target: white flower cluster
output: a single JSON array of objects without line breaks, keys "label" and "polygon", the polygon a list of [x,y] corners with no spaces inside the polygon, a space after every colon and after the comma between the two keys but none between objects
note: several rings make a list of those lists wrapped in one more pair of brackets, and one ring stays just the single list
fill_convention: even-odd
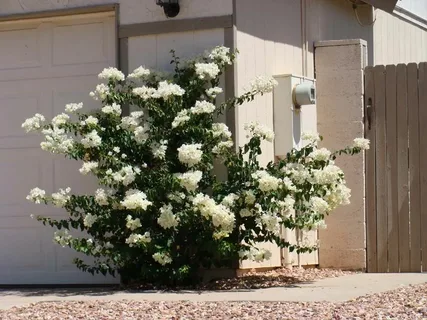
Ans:
[{"label": "white flower cluster", "polygon": [[169,200],[174,201],[178,203],[182,203],[184,199],[185,201],[186,195],[182,192],[176,192],[169,194],[168,197]]},{"label": "white flower cluster", "polygon": [[297,188],[296,187],[292,181],[289,177],[284,177],[282,181],[285,188],[289,191],[296,191]]},{"label": "white flower cluster", "polygon": [[139,209],[146,210],[152,203],[151,201],[147,200],[147,197],[145,193],[141,191],[133,189],[127,191],[124,200],[120,202],[122,206],[123,206],[127,209]]},{"label": "white flower cluster", "polygon": [[190,167],[192,167],[196,165],[202,160],[203,152],[200,150],[202,146],[201,144],[184,144],[176,150],[178,150],[178,158],[181,163],[186,164]]},{"label": "white flower cluster", "polygon": [[320,148],[322,149],[316,149],[311,152],[308,156],[308,159],[316,161],[326,161],[330,160],[331,154],[331,153],[328,149],[324,148]]},{"label": "white flower cluster", "polygon": [[169,254],[165,253],[163,253],[157,252],[152,255],[153,259],[158,263],[164,266],[164,265],[172,263],[172,259]]},{"label": "white flower cluster", "polygon": [[157,93],[159,96],[165,100],[169,99],[172,96],[182,96],[185,94],[185,90],[178,85],[177,84],[169,83],[166,81],[161,81],[158,86]]},{"label": "white flower cluster", "polygon": [[245,209],[241,209],[239,212],[239,214],[242,218],[246,217],[249,217],[254,215],[253,211],[250,210],[246,208],[243,208]]},{"label": "white flower cluster", "polygon": [[142,120],[142,115],[143,117],[144,113],[143,111],[133,111],[135,112],[131,112],[130,116],[127,116],[122,118],[120,126],[124,129],[133,130],[140,124]]},{"label": "white flower cluster", "polygon": [[84,162],[82,166],[78,171],[84,175],[86,175],[94,170],[98,168],[99,163],[94,161],[90,161],[88,162]]},{"label": "white flower cluster", "polygon": [[223,123],[213,123],[212,125],[212,129],[211,131],[213,135],[215,138],[219,137],[229,139],[231,138],[231,133],[227,125]]},{"label": "white flower cluster", "polygon": [[295,200],[292,196],[288,195],[287,195],[285,199],[282,201],[277,201],[277,202],[279,206],[282,210],[281,214],[286,217],[289,216],[294,215],[295,213],[294,204],[295,206]]},{"label": "white flower cluster", "polygon": [[158,224],[164,229],[175,228],[178,226],[179,220],[175,214],[173,212],[173,208],[171,204],[167,204],[169,205],[164,205],[160,210],[160,215],[157,220]]},{"label": "white flower cluster", "polygon": [[368,139],[360,138],[355,138],[353,142],[353,147],[355,148],[359,148],[363,150],[368,150],[370,147],[370,141]]},{"label": "white flower cluster", "polygon": [[25,198],[37,204],[38,204],[42,203],[45,199],[46,191],[39,188],[34,188],[30,190],[30,194]]},{"label": "white flower cluster", "polygon": [[227,140],[229,141],[222,141],[217,144],[213,149],[212,147],[212,153],[215,154],[219,155],[221,154],[232,147],[234,145],[232,140]]},{"label": "white flower cluster", "polygon": [[126,186],[132,183],[136,179],[136,175],[140,174],[141,170],[138,168],[130,166],[124,166],[120,171],[113,173],[112,172],[107,170],[106,174],[108,175],[111,174],[114,181],[121,183]]},{"label": "white flower cluster", "polygon": [[95,100],[97,101],[100,100],[105,100],[108,96],[110,94],[110,90],[108,86],[104,84],[98,84],[95,89],[95,91],[90,92],[90,96]]},{"label": "white flower cluster", "polygon": [[80,122],[82,123],[79,123],[83,126],[97,125],[99,121],[97,118],[90,115],[84,120]]},{"label": "white flower cluster", "polygon": [[207,101],[196,101],[195,106],[189,109],[192,114],[209,114],[214,112],[216,107],[215,106],[215,105]]},{"label": "white flower cluster", "polygon": [[134,131],[134,139],[137,143],[142,144],[144,143],[148,140],[149,136],[149,132],[150,128],[149,123],[145,123],[145,125],[136,127]]},{"label": "white flower cluster", "polygon": [[288,163],[284,169],[283,167],[283,171],[284,171],[291,176],[293,182],[297,184],[302,184],[306,182],[307,180],[311,180],[311,175],[307,167],[302,164],[296,163]]},{"label": "white flower cluster", "polygon": [[274,132],[269,128],[256,122],[252,122],[248,124],[245,124],[244,129],[250,132],[253,137],[258,137],[262,139],[264,139],[269,142],[272,142],[274,139]]},{"label": "white flower cluster", "polygon": [[99,205],[104,206],[108,205],[109,204],[108,199],[108,194],[104,189],[100,188],[95,191],[95,200]]},{"label": "white flower cluster", "polygon": [[59,191],[55,193],[52,194],[52,202],[55,206],[60,207],[64,207],[70,199],[70,195],[71,189],[72,188],[68,187],[65,189],[59,189]]},{"label": "white flower cluster", "polygon": [[312,182],[315,184],[324,185],[335,183],[336,183],[340,177],[343,173],[343,171],[338,167],[334,165],[330,164],[328,165],[322,169],[316,169],[312,170],[313,178],[314,178]]},{"label": "white flower cluster", "polygon": [[34,116],[34,117],[26,119],[24,123],[22,124],[22,128],[24,128],[27,133],[34,131],[36,131],[42,128],[43,122],[45,122],[45,117],[42,115],[38,113],[37,112]]},{"label": "white flower cluster", "polygon": [[245,197],[244,199],[246,204],[251,205],[255,203],[256,199],[255,194],[254,195],[253,191],[249,190],[244,192],[244,197]]},{"label": "white flower cluster", "polygon": [[200,193],[195,196],[193,200],[193,204],[200,212],[203,217],[207,218],[211,218],[213,225],[217,228],[219,228],[222,236],[227,236],[233,231],[235,222],[235,217],[233,213],[229,209],[229,208],[222,204],[218,204],[211,198],[207,195]]},{"label": "white flower cluster", "polygon": [[111,104],[113,105],[107,105],[102,108],[101,111],[106,114],[110,114],[118,116],[120,116],[122,112],[121,106],[115,103]]},{"label": "white flower cluster", "polygon": [[278,83],[273,77],[259,76],[252,80],[250,84],[251,87],[251,91],[255,91],[255,92],[263,94],[265,93],[272,92],[274,88],[274,87],[278,85]]},{"label": "white flower cluster", "polygon": [[104,80],[108,80],[123,81],[125,78],[124,74],[119,70],[117,68],[111,67],[107,67],[109,68],[105,68],[98,76],[99,79]]},{"label": "white flower cluster", "polygon": [[151,150],[154,157],[155,158],[160,159],[164,159],[166,155],[168,141],[166,140],[162,140],[159,142],[154,142],[151,146]]},{"label": "white flower cluster", "polygon": [[213,87],[206,90],[206,95],[211,98],[216,98],[217,95],[223,92],[223,89],[219,87]]},{"label": "white flower cluster", "polygon": [[218,61],[224,64],[231,64],[231,60],[229,56],[230,50],[229,48],[222,46],[218,46],[216,47],[208,53],[208,57],[213,60],[216,61]]},{"label": "white flower cluster", "polygon": [[68,114],[62,113],[60,114],[55,116],[51,121],[53,126],[58,127],[61,125],[66,124],[70,117]]},{"label": "white flower cluster", "polygon": [[134,88],[132,91],[133,94],[143,99],[143,100],[147,100],[153,98],[159,98],[161,97],[157,90],[157,89],[150,87],[145,86],[141,86],[141,87]]},{"label": "white flower cluster", "polygon": [[260,248],[252,248],[249,250],[242,250],[239,252],[239,256],[241,260],[246,259],[251,260],[257,262],[261,262],[265,260],[269,260],[271,258],[272,254],[269,250]]},{"label": "white flower cluster", "polygon": [[97,131],[96,130],[92,130],[92,131],[85,135],[81,140],[82,145],[86,148],[94,148],[98,147],[102,144],[102,140]]},{"label": "white flower cluster", "polygon": [[258,171],[252,174],[252,178],[258,181],[259,185],[259,189],[264,192],[274,191],[278,189],[281,183],[281,179],[275,177],[271,175],[268,172],[261,170]]},{"label": "white flower cluster", "polygon": [[224,197],[221,203],[226,206],[230,208],[234,206],[235,202],[239,197],[239,196],[233,193],[231,193]]},{"label": "white flower cluster", "polygon": [[65,129],[56,127],[53,127],[53,129],[45,129],[41,131],[45,136],[45,141],[40,143],[42,150],[49,151],[53,153],[66,153],[70,151],[74,146],[74,140],[66,134]]},{"label": "white flower cluster", "polygon": [[62,229],[55,232],[54,235],[53,241],[56,243],[60,244],[63,248],[64,247],[69,245],[71,240],[72,240],[72,237],[66,229]]},{"label": "white flower cluster", "polygon": [[91,228],[96,221],[97,221],[98,217],[89,213],[87,213],[84,218],[84,226],[90,228]]},{"label": "white flower cluster", "polygon": [[139,218],[133,219],[131,215],[127,215],[126,220],[126,227],[132,231],[133,231],[141,227],[142,225]]},{"label": "white flower cluster", "polygon": [[174,128],[178,127],[183,124],[190,120],[190,116],[188,114],[188,110],[186,109],[179,111],[172,123],[172,128]]},{"label": "white flower cluster", "polygon": [[128,75],[127,79],[139,79],[147,76],[150,75],[150,70],[145,68],[146,67],[141,66],[137,68],[136,68],[132,73]]},{"label": "white flower cluster", "polygon": [[83,108],[83,103],[68,103],[70,104],[66,104],[65,109],[66,112],[70,113],[74,113]]},{"label": "white flower cluster", "polygon": [[317,214],[325,214],[328,212],[329,208],[329,206],[327,202],[323,199],[319,197],[311,197],[309,201],[309,205],[312,211]]},{"label": "white flower cluster", "polygon": [[306,141],[311,144],[315,144],[315,145],[321,140],[319,134],[314,132],[303,132],[301,136],[302,140]]},{"label": "white flower cluster", "polygon": [[151,236],[149,232],[145,232],[142,236],[142,234],[131,234],[125,241],[125,243],[129,245],[129,247],[140,246],[138,245],[145,244],[151,242]]},{"label": "white flower cluster", "polygon": [[201,171],[189,171],[181,174],[177,174],[177,178],[179,181],[180,185],[190,192],[195,191],[198,187],[198,183],[201,181],[203,174]]},{"label": "white flower cluster", "polygon": [[271,212],[266,212],[268,213],[263,213],[260,218],[260,221],[266,230],[277,236],[280,234],[280,223],[282,220],[280,217],[275,214]]},{"label": "white flower cluster", "polygon": [[195,71],[199,79],[214,79],[220,72],[220,70],[217,64],[213,63],[196,63],[195,66]]},{"label": "white flower cluster", "polygon": [[352,190],[345,185],[345,180],[340,183],[335,185],[332,189],[333,190],[328,190],[326,197],[325,197],[327,202],[329,206],[329,210],[333,210],[341,205],[346,205],[350,204],[351,191]]}]

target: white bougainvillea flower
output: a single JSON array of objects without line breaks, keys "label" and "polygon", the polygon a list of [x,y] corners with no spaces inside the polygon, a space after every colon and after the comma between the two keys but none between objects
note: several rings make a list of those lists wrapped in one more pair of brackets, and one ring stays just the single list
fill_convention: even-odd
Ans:
[{"label": "white bougainvillea flower", "polygon": [[207,101],[196,101],[195,106],[191,108],[190,109],[190,113],[195,114],[209,114],[214,112],[216,108],[215,105]]},{"label": "white bougainvillea flower", "polygon": [[232,63],[229,54],[230,56],[230,48],[229,48],[222,46],[217,46],[209,52],[207,52],[207,56],[211,59],[215,61],[217,61],[224,64],[228,64],[228,65]]},{"label": "white bougainvillea flower", "polygon": [[83,104],[82,102],[80,103],[70,103],[65,106],[65,111],[69,113],[75,113],[83,108]]},{"label": "white bougainvillea flower", "polygon": [[114,67],[107,67],[109,68],[105,68],[98,76],[99,79],[102,80],[108,80],[123,81],[125,78],[124,74],[121,71]]},{"label": "white bougainvillea flower", "polygon": [[320,148],[322,149],[316,149],[311,152],[308,156],[309,160],[320,161],[327,161],[330,159],[331,155],[331,151],[325,148]]},{"label": "white bougainvillea flower", "polygon": [[186,109],[179,111],[172,123],[172,128],[176,128],[180,126],[190,120],[190,116],[188,115],[189,111]]},{"label": "white bougainvillea flower", "polygon": [[134,88],[132,92],[135,95],[143,99],[143,100],[147,100],[153,98],[160,98],[161,96],[157,90],[156,88],[146,87],[148,86],[143,86],[135,88]]},{"label": "white bougainvillea flower", "polygon": [[85,120],[81,121],[81,125],[83,126],[88,125],[97,125],[99,121],[97,118],[90,115],[91,116],[88,116]]},{"label": "white bougainvillea flower", "polygon": [[66,153],[73,149],[74,145],[74,140],[68,136],[63,128],[53,127],[53,129],[49,128],[50,129],[43,129],[42,132],[45,136],[45,141],[40,143],[41,149],[47,151],[54,153]]},{"label": "white bougainvillea flower", "polygon": [[25,129],[27,133],[41,129],[43,124],[45,121],[45,117],[42,115],[38,113],[31,118],[26,119],[24,123],[22,124],[22,128],[24,128]]},{"label": "white bougainvillea flower", "polygon": [[134,189],[127,191],[124,200],[120,202],[122,206],[126,208],[127,209],[140,209],[145,210],[149,207],[148,206],[152,205],[152,202],[148,200],[146,195],[144,192],[137,190]]},{"label": "white bougainvillea flower", "polygon": [[102,144],[102,140],[97,131],[96,130],[92,130],[92,131],[84,136],[81,141],[82,145],[86,148],[94,148],[98,147]]},{"label": "white bougainvillea flower", "polygon": [[120,116],[122,112],[121,106],[115,103],[112,103],[114,104],[104,106],[101,110],[102,112],[106,114],[110,114],[118,116]]},{"label": "white bougainvillea flower", "polygon": [[250,82],[250,90],[261,94],[268,93],[273,91],[274,87],[278,85],[278,83],[273,77],[263,76],[257,76],[255,79]]},{"label": "white bougainvillea flower", "polygon": [[178,85],[176,84],[170,83],[166,81],[163,81],[159,83],[157,91],[158,96],[166,100],[173,96],[183,96],[185,92],[185,90]]},{"label": "white bougainvillea flower", "polygon": [[59,189],[59,191],[55,193],[52,194],[52,202],[55,206],[59,207],[63,207],[67,204],[71,197],[70,195],[71,189],[72,188],[68,187],[65,189]]},{"label": "white bougainvillea flower", "polygon": [[168,141],[166,140],[162,140],[159,142],[153,142],[151,146],[151,151],[153,155],[154,158],[159,159],[164,159],[166,155]]},{"label": "white bougainvillea flower", "polygon": [[256,122],[250,122],[252,123],[245,124],[244,129],[250,132],[251,136],[254,137],[258,137],[262,139],[264,139],[269,142],[272,142],[274,139],[274,132],[269,128]]},{"label": "white bougainvillea flower", "polygon": [[213,123],[212,126],[212,133],[215,138],[219,137],[227,139],[230,139],[232,135],[228,128],[226,124],[222,123]]},{"label": "white bougainvillea flower", "polygon": [[90,161],[88,162],[84,162],[82,166],[78,171],[84,175],[86,175],[91,172],[98,168],[98,162],[94,161]]},{"label": "white bougainvillea flower", "polygon": [[83,222],[85,227],[91,228],[96,221],[97,221],[98,217],[89,213],[87,213],[84,218]]},{"label": "white bougainvillea flower", "polygon": [[206,90],[206,95],[211,98],[217,98],[215,97],[223,92],[223,89],[219,87],[212,87],[214,88],[210,88]]},{"label": "white bougainvillea flower", "polygon": [[151,238],[150,232],[146,232],[143,234],[131,234],[125,241],[125,243],[129,245],[129,247],[133,247],[148,243],[150,243],[152,239]]},{"label": "white bougainvillea flower", "polygon": [[54,235],[53,241],[56,243],[57,243],[63,247],[64,247],[68,246],[73,238],[69,233],[70,232],[66,229],[62,229],[55,232]]},{"label": "white bougainvillea flower", "polygon": [[181,163],[186,164],[190,167],[192,167],[196,165],[202,160],[203,152],[200,150],[202,146],[202,144],[183,144],[182,146],[177,149],[178,153],[178,158]]},{"label": "white bougainvillea flower", "polygon": [[104,84],[99,84],[98,86],[97,84],[95,91],[90,92],[90,96],[95,100],[97,101],[100,100],[105,100],[108,96],[110,94],[110,90],[108,86]]},{"label": "white bougainvillea flower", "polygon": [[39,204],[45,201],[45,197],[46,193],[45,190],[43,190],[39,188],[34,188],[30,190],[30,194],[26,197],[26,199],[38,204]]},{"label": "white bougainvillea flower", "polygon": [[100,188],[95,191],[95,200],[99,205],[104,206],[108,205],[109,204],[108,199],[108,194],[104,189]]},{"label": "white bougainvillea flower", "polygon": [[309,132],[306,132],[302,133],[301,137],[302,139],[303,140],[313,144],[317,144],[321,139],[318,133],[307,131]]},{"label": "white bougainvillea flower", "polygon": [[70,117],[68,114],[62,113],[56,116],[52,119],[52,124],[57,127],[59,127],[61,125],[66,124]]},{"label": "white bougainvillea flower", "polygon": [[220,70],[217,64],[213,63],[196,63],[195,66],[195,71],[199,79],[212,79],[216,77],[220,72]]},{"label": "white bougainvillea flower", "polygon": [[264,192],[274,191],[278,189],[281,183],[281,179],[275,177],[271,175],[267,172],[262,170],[259,170],[252,174],[252,178],[258,181],[259,185],[259,189]]},{"label": "white bougainvillea flower", "polygon": [[370,147],[370,141],[368,139],[360,138],[355,138],[353,142],[353,147],[355,148],[359,148],[363,150],[368,150]]},{"label": "white bougainvillea flower", "polygon": [[139,67],[133,70],[133,72],[128,75],[127,79],[137,79],[145,77],[149,75],[150,75],[150,70],[142,66]]},{"label": "white bougainvillea flower", "polygon": [[160,215],[157,220],[158,224],[163,228],[166,229],[175,228],[177,227],[179,222],[179,218],[173,213],[173,208],[171,204],[167,204],[169,205],[165,205],[160,208]]},{"label": "white bougainvillea flower", "polygon": [[172,259],[168,253],[161,252],[163,253],[157,252],[152,255],[153,259],[158,263],[164,266],[164,265],[172,263]]},{"label": "white bougainvillea flower", "polygon": [[126,227],[132,231],[133,231],[141,227],[143,227],[142,226],[141,222],[139,218],[133,219],[131,215],[128,215],[126,218]]},{"label": "white bougainvillea flower", "polygon": [[198,187],[198,183],[201,181],[203,174],[201,171],[190,171],[185,173],[179,174],[177,174],[177,177],[181,186],[185,188],[186,190],[190,192],[195,191]]}]

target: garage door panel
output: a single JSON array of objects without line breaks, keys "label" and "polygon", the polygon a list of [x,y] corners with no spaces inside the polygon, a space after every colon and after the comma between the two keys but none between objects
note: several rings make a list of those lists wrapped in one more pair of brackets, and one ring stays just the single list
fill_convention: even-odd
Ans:
[{"label": "garage door panel", "polygon": [[81,162],[67,159],[60,155],[53,155],[40,149],[40,143],[44,138],[37,134],[26,134],[20,124],[36,113],[42,113],[48,121],[56,114],[63,112],[65,104],[83,102],[86,110],[100,107],[100,104],[92,99],[89,94],[99,82],[97,75],[103,68],[116,65],[116,38],[115,19],[111,12],[108,17],[103,14],[97,16],[85,15],[7,23],[0,23],[0,105],[4,116],[0,118],[0,207],[0,284],[58,284],[93,283],[117,283],[119,279],[107,278],[102,276],[94,277],[79,270],[71,263],[76,254],[73,250],[60,247],[52,241],[55,230],[31,218],[29,214],[49,216],[58,220],[67,216],[65,210],[51,206],[37,205],[26,200],[29,191],[36,186],[45,189],[47,194],[69,186],[78,194],[93,193],[97,185],[94,177],[81,175],[78,170],[81,166]]},{"label": "garage door panel", "polygon": [[41,42],[39,30],[35,28],[18,30],[8,31],[0,31],[0,43],[8,45],[2,45],[1,51],[2,51],[0,62],[0,70],[18,69],[40,67],[42,66],[40,47]]},{"label": "garage door panel", "polygon": [[53,29],[53,66],[66,65],[102,62],[108,61],[108,45],[104,30],[104,22],[98,22],[96,23],[78,25],[58,26]]},{"label": "garage door panel", "polygon": [[[48,158],[41,149],[2,149],[0,152],[0,175],[7,184],[2,184],[0,195],[0,206],[4,209],[8,206],[22,206],[27,207],[28,203],[31,207],[32,205],[25,199],[31,189],[38,186],[45,188],[52,189],[53,185],[53,176],[52,167],[53,161]],[[10,213],[2,211],[0,217],[10,215]]]},{"label": "garage door panel", "polygon": [[[14,228],[10,227],[0,229],[0,252],[2,252],[2,257],[0,260],[0,270],[23,270],[21,269],[35,270],[39,269],[41,270],[46,269],[48,261],[45,256],[44,251],[44,238],[48,236],[39,228]],[[25,231],[25,237],[22,237],[22,232]]]}]

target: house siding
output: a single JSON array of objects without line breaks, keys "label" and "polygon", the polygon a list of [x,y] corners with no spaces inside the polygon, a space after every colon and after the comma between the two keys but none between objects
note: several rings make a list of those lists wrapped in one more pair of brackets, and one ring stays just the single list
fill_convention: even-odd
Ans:
[{"label": "house siding", "polygon": [[374,28],[374,64],[392,64],[418,62],[416,63],[427,61],[427,33],[425,29],[413,23],[406,21],[401,17],[378,10],[376,12],[377,19]]},{"label": "house siding", "polygon": [[[6,15],[51,10],[81,7],[98,5],[120,3],[120,23],[125,24],[142,23],[147,22],[164,21],[168,19],[164,14],[162,9],[156,5],[155,0],[69,0],[65,1],[49,0],[2,0],[0,6],[0,15]],[[218,16],[232,14],[232,0],[180,0],[181,10],[177,19],[181,19],[212,16]]]}]

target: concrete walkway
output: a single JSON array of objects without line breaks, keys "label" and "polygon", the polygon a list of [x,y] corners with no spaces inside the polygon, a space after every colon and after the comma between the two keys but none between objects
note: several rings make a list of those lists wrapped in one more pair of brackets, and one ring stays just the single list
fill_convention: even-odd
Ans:
[{"label": "concrete walkway", "polygon": [[0,290],[0,309],[6,309],[31,303],[43,301],[90,300],[134,300],[173,301],[180,300],[203,301],[327,301],[336,302],[349,300],[364,295],[392,290],[402,286],[425,283],[427,282],[427,274],[368,274],[363,273],[320,280],[313,283],[299,284],[292,287],[287,287],[251,290],[229,291],[210,291],[206,292],[184,291],[173,293],[166,293],[147,291],[142,292],[114,291],[110,289],[30,289]]}]

